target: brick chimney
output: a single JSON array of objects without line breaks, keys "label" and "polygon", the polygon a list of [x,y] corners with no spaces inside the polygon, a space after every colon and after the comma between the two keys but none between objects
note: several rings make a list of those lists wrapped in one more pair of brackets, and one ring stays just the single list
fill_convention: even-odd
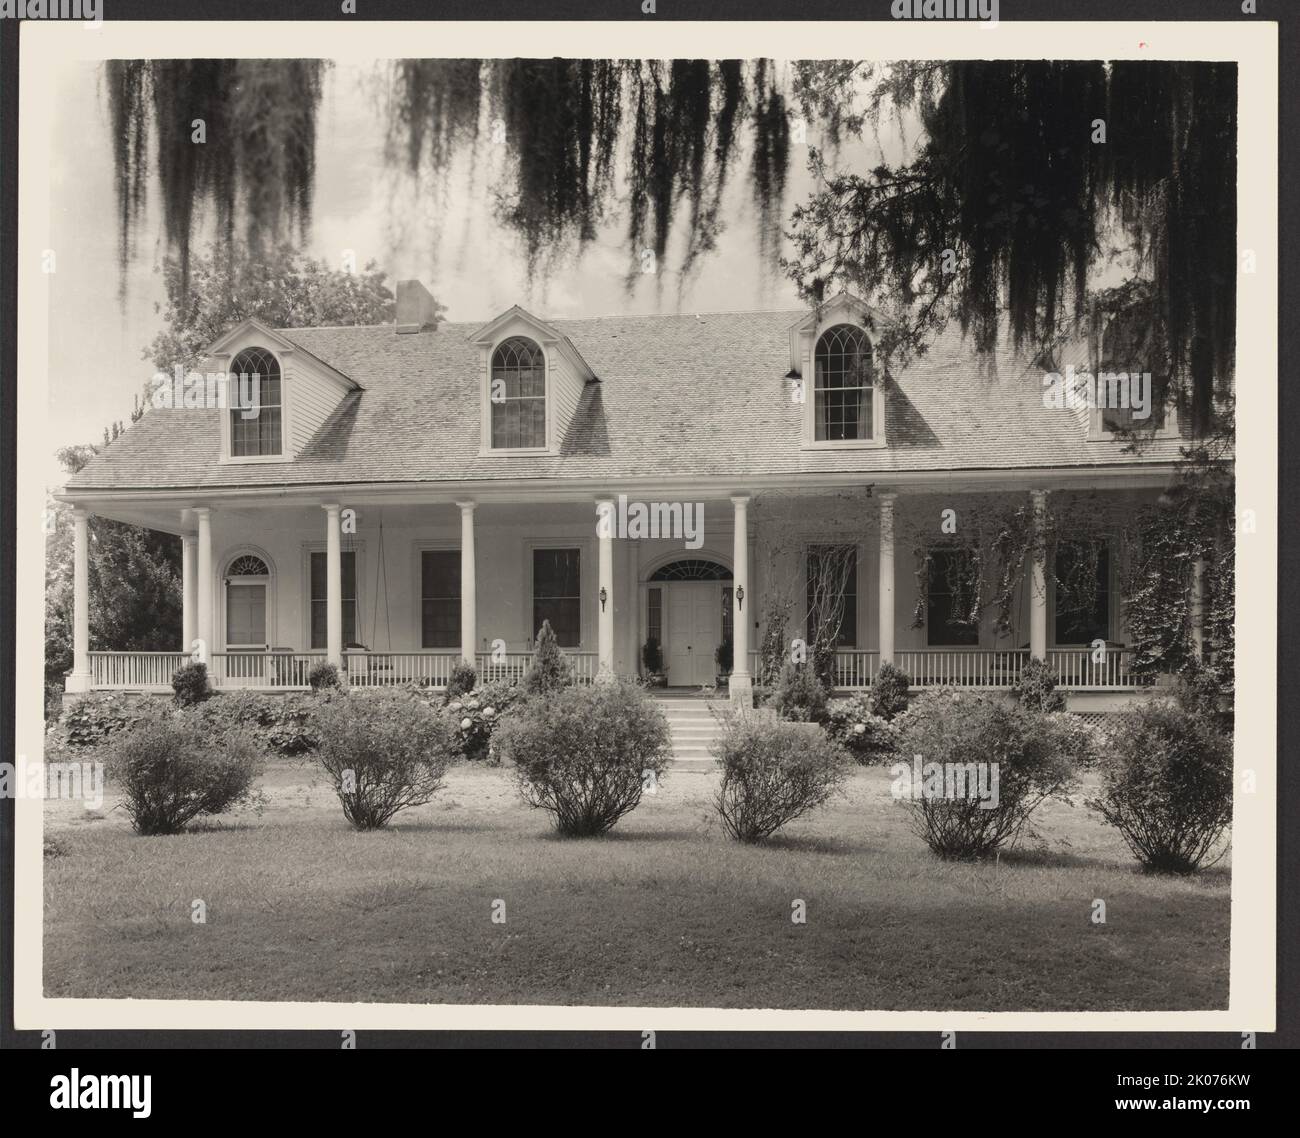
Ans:
[{"label": "brick chimney", "polygon": [[434,298],[419,280],[401,280],[396,283],[396,330],[398,334],[415,333],[436,328],[437,316],[437,306]]}]

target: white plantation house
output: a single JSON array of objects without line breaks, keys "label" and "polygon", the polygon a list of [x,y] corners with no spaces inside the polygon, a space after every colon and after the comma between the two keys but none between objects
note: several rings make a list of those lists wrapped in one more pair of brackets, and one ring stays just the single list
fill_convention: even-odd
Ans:
[{"label": "white plantation house", "polygon": [[[75,661],[66,690],[162,690],[199,642],[217,687],[302,688],[315,661],[332,659],[355,685],[443,681],[462,657],[488,678],[521,674],[541,622],[548,619],[581,677],[639,674],[645,641],[659,640],[670,687],[713,683],[719,645],[731,644],[733,697],[750,690],[773,597],[789,597],[789,637],[807,633],[809,564],[839,548],[846,558],[835,674],[842,688],[867,687],[883,662],[894,662],[920,683],[1009,687],[1031,655],[1054,663],[1075,707],[1105,709],[1144,683],[1129,667],[1118,541],[1097,558],[1098,586],[1088,611],[1058,612],[1042,553],[1027,561],[1008,625],[955,621],[939,548],[927,563],[934,576],[922,597],[916,543],[977,500],[1019,501],[1040,515],[1058,498],[1084,492],[1126,509],[1161,493],[1180,455],[1173,407],[1149,443],[1133,453],[1115,433],[1118,417],[1088,406],[1050,406],[1040,367],[1004,348],[989,365],[955,332],[893,375],[877,363],[878,317],[847,293],[815,310],[546,320],[515,307],[480,325],[431,324],[432,300],[419,282],[399,283],[397,326],[274,330],[247,320],[210,346],[211,370],[260,377],[257,411],[230,407],[154,408],[70,480],[60,497],[76,508]],[[179,535],[184,539],[184,632],[179,643],[146,653],[88,643],[87,517],[93,514]]]}]

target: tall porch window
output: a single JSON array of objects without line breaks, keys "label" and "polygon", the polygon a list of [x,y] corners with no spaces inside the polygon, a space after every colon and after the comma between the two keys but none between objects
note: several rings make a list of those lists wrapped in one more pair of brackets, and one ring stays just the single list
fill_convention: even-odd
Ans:
[{"label": "tall porch window", "polygon": [[1110,554],[1107,544],[1068,543],[1058,547],[1054,569],[1056,581],[1054,613],[1055,621],[1054,642],[1061,645],[1089,644],[1095,640],[1109,640],[1111,623],[1110,572]]},{"label": "tall porch window", "polygon": [[421,642],[423,648],[451,648],[460,646],[461,594],[461,553],[456,548],[421,551]]},{"label": "tall porch window", "polygon": [[[311,649],[322,649],[328,647],[327,568],[327,552],[313,551],[310,555],[310,603]],[[358,643],[356,588],[356,551],[343,551],[341,555],[343,642],[345,646]]]},{"label": "tall porch window", "polygon": [[534,637],[544,621],[549,621],[561,647],[575,648],[580,645],[581,631],[580,549],[576,548],[551,548],[547,549],[534,549],[532,581],[533,601],[533,626]]},{"label": "tall porch window", "polygon": [[978,583],[974,578],[974,567],[971,551],[963,549],[931,550],[928,557],[926,615],[927,645],[931,647],[979,646],[979,626],[972,619]]},{"label": "tall porch window", "polygon": [[807,629],[810,643],[824,633],[838,647],[855,647],[857,630],[857,551],[854,545],[811,545],[807,551],[806,571],[807,591]]}]

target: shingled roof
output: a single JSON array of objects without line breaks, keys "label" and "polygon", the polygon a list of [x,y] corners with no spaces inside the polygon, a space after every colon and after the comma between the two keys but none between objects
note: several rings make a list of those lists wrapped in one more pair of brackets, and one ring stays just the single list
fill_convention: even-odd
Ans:
[{"label": "shingled roof", "polygon": [[783,311],[558,319],[548,322],[573,343],[599,379],[589,384],[556,455],[480,456],[479,355],[469,339],[483,323],[448,323],[418,334],[396,335],[392,325],[280,330],[282,335],[361,385],[343,401],[297,458],[281,463],[219,464],[220,427],[218,410],[151,410],[69,481],[67,490],[204,489],[338,483],[437,483],[520,479],[631,478],[660,475],[796,476],[800,473],[966,471],[1167,462],[1178,459],[1178,439],[1155,439],[1135,455],[1114,441],[1088,441],[1086,415],[1043,407],[1040,368],[1006,348],[984,363],[955,329],[941,336],[928,352],[891,376],[885,393],[887,446],[879,449],[801,449],[801,409],[789,395],[790,329],[807,311]]}]

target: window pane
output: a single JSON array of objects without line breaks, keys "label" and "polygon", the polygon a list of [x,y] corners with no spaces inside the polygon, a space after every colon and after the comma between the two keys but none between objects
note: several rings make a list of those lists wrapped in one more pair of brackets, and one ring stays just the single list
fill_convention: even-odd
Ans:
[{"label": "window pane", "polygon": [[830,613],[824,618],[821,611],[823,603],[839,611],[840,619],[835,638],[836,647],[853,647],[856,643],[857,615],[856,599],[857,583],[857,552],[854,546],[809,546],[806,576],[807,591],[808,635],[811,641],[816,635],[824,619],[830,620]]},{"label": "window pane", "polygon": [[1088,547],[1072,544],[1060,547],[1057,554],[1055,569],[1056,580],[1055,641],[1059,644],[1088,644],[1095,640],[1108,640],[1110,635],[1110,612],[1109,591],[1110,571],[1108,547],[1102,546],[1096,550],[1094,594],[1090,603],[1076,608],[1078,601],[1088,601],[1081,576],[1091,569],[1092,552]]},{"label": "window pane", "polygon": [[[312,551],[309,556],[311,649],[328,647],[327,630],[327,553],[323,551]],[[343,645],[359,642],[357,622],[356,551],[342,551],[340,555],[343,619]]]},{"label": "window pane", "polygon": [[931,552],[927,574],[927,645],[932,646],[977,646],[979,642],[978,624],[966,623],[975,599],[971,591],[974,583],[970,581],[971,559],[968,550],[937,550]]},{"label": "window pane", "polygon": [[658,640],[662,647],[662,588],[650,588],[648,592],[647,627],[647,638]]},{"label": "window pane", "polygon": [[580,564],[580,551],[576,548],[558,549],[534,549],[533,554],[533,616],[534,636],[544,621],[549,620],[562,647],[578,647],[581,639]]},{"label": "window pane", "polygon": [[501,449],[540,448],[546,446],[545,359],[540,347],[532,341],[522,337],[514,337],[500,344],[493,355],[491,374],[491,431],[492,447]]},{"label": "window pane", "polygon": [[871,438],[873,430],[872,413],[872,351],[870,341],[860,329],[849,325],[839,325],[827,331],[818,342],[814,356],[815,438],[820,441],[861,440]]},{"label": "window pane", "polygon": [[421,608],[422,646],[426,648],[454,648],[460,645],[461,558],[459,550],[424,550],[421,555]]}]

